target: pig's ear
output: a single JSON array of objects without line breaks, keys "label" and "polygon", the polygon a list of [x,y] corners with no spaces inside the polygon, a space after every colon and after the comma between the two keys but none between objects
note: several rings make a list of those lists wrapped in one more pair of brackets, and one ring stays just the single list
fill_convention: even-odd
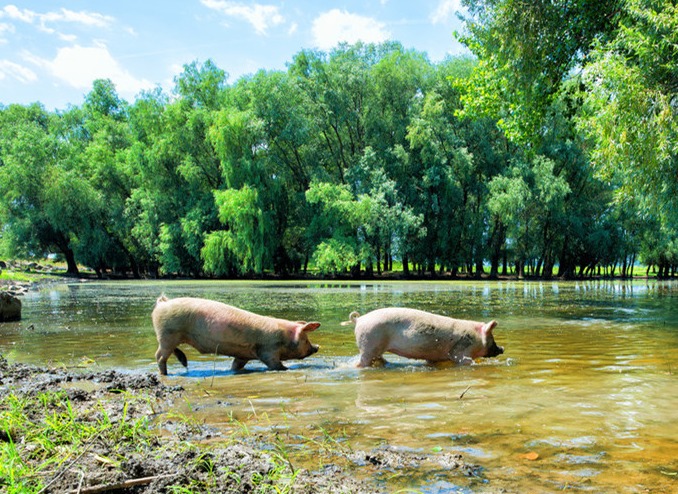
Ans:
[{"label": "pig's ear", "polygon": [[318,322],[308,322],[310,323],[303,322],[303,326],[299,327],[299,331],[304,332],[310,332],[315,330],[322,325]]},{"label": "pig's ear", "polygon": [[493,320],[484,325],[482,329],[482,334],[486,335],[491,333],[493,328],[497,325],[497,321]]}]

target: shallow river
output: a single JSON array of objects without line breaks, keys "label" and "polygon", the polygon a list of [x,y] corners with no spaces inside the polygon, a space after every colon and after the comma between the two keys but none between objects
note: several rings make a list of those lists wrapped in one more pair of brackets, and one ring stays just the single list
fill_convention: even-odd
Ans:
[{"label": "shallow river", "polygon": [[[306,360],[288,362],[290,372],[265,372],[262,364],[250,361],[247,373],[231,373],[229,358],[198,355],[191,347],[183,348],[189,359],[188,372],[172,356],[167,381],[183,385],[188,391],[184,412],[217,427],[229,427],[231,416],[258,427],[294,432],[320,427],[352,447],[369,450],[383,444],[419,452],[460,452],[466,460],[482,467],[480,478],[449,477],[443,471],[420,471],[417,476],[398,480],[397,487],[415,487],[420,492],[553,492],[567,489],[592,492],[678,492],[678,282],[453,282],[375,282],[337,283],[315,282],[110,282],[50,286],[24,297],[23,321],[0,325],[0,351],[13,361],[73,365],[155,372],[155,340],[149,315],[160,292],[170,297],[188,295],[212,298],[252,311],[297,320],[319,320],[323,325],[311,338],[322,350]],[[384,306],[408,306],[460,318],[499,321],[494,335],[506,354],[465,367],[434,368],[387,354],[389,365],[381,369],[356,370],[357,351],[351,327],[340,326],[351,311],[365,312]]]}]

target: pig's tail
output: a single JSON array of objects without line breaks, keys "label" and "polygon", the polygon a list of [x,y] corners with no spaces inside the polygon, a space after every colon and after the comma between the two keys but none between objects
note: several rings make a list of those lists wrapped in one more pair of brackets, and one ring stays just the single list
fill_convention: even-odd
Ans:
[{"label": "pig's tail", "polygon": [[353,324],[355,324],[360,315],[358,312],[354,311],[349,314],[349,321],[346,321],[339,323],[343,326],[347,326]]}]

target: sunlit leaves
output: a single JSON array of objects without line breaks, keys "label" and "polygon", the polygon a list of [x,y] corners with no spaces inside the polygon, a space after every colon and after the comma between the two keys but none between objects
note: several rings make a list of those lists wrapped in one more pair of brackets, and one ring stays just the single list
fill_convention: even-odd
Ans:
[{"label": "sunlit leaves", "polygon": [[218,231],[208,234],[205,244],[201,254],[207,271],[220,275],[227,274],[229,266],[228,259],[235,259],[238,272],[243,274],[253,272],[261,275],[266,260],[265,256],[266,252],[265,237],[267,231],[265,214],[261,207],[258,191],[246,185],[239,189],[231,189],[220,191],[215,191],[215,199],[219,213],[219,220],[229,228],[225,231]]},{"label": "sunlit leaves", "polygon": [[196,61],[184,65],[183,72],[175,78],[176,87],[175,92],[182,97],[184,101],[191,106],[210,109],[217,109],[222,102],[223,92],[227,76],[226,72],[218,68],[210,58],[201,65]]},{"label": "sunlit leaves", "polygon": [[634,0],[627,3],[627,16],[623,22],[618,37],[612,42],[598,46],[584,72],[584,81],[586,85],[585,110],[579,121],[582,130],[587,133],[593,144],[592,157],[605,177],[617,176],[625,186],[626,192],[630,192],[638,185],[646,187],[653,197],[673,204],[678,189],[678,107],[678,18],[676,6],[669,3]]},{"label": "sunlit leaves", "polygon": [[561,83],[583,60],[593,44],[598,40],[605,39],[614,30],[618,17],[620,1],[615,0],[607,2],[567,0],[540,0],[529,2],[518,0],[466,0],[469,15],[466,21],[467,31],[460,38],[481,61],[469,80],[458,82],[463,91],[464,108],[459,114],[471,116],[490,116],[497,119],[509,138],[523,144],[539,143],[542,119]]}]

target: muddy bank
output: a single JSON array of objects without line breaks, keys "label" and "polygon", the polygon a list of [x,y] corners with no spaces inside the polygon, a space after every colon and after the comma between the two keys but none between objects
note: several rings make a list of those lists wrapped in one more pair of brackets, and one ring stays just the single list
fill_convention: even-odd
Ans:
[{"label": "muddy bank", "polygon": [[[172,416],[172,404],[184,396],[182,387],[165,385],[155,374],[136,374],[113,371],[91,372],[60,368],[45,368],[9,363],[0,355],[0,441],[13,456],[2,461],[19,461],[26,465],[25,478],[8,475],[0,483],[0,490],[27,492],[118,492],[141,493],[172,492],[235,492],[364,493],[390,492],[387,478],[417,476],[417,468],[423,465],[462,478],[474,477],[482,483],[480,467],[465,463],[461,456],[447,453],[430,455],[384,447],[369,451],[357,451],[342,447],[317,452],[318,462],[315,471],[296,467],[293,452],[285,443],[285,438],[276,436],[225,434],[192,421],[189,417]],[[65,417],[56,434],[42,425],[54,422],[60,417]],[[431,480],[420,479],[424,485]],[[75,425],[80,433],[73,433]]]}]

